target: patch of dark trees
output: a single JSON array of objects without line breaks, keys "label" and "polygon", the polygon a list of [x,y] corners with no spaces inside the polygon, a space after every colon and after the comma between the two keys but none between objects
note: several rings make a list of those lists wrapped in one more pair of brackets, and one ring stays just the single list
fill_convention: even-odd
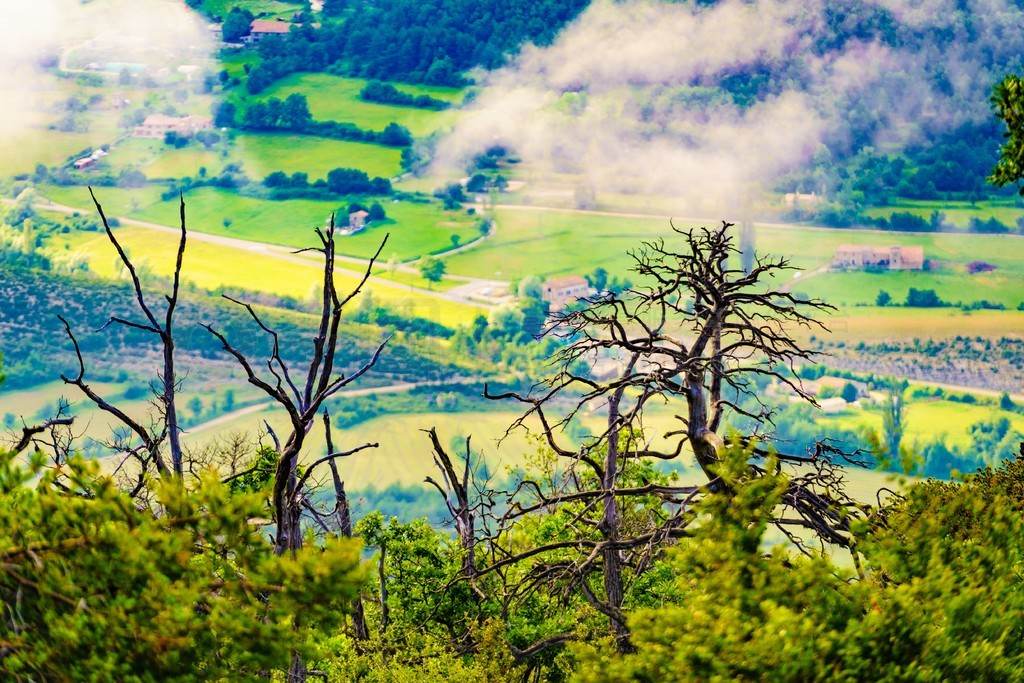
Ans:
[{"label": "patch of dark trees", "polygon": [[875,302],[876,306],[902,306],[910,308],[946,308],[955,307],[965,311],[986,310],[1006,310],[1005,304],[986,300],[978,300],[967,303],[961,302],[955,303],[946,301],[940,298],[934,289],[923,289],[909,288],[906,299],[902,304],[895,302],[887,291],[883,290],[879,291]]},{"label": "patch of dark trees", "polygon": [[377,81],[371,81],[359,93],[360,99],[369,102],[418,108],[439,111],[449,108],[449,103],[425,94],[416,96],[401,91],[390,84]]},{"label": "patch of dark trees", "polygon": [[280,171],[269,174],[263,181],[263,185],[271,190],[271,199],[292,199],[296,198],[329,199],[339,196],[366,195],[387,196],[393,194],[393,189],[389,180],[379,177],[370,178],[363,170],[345,168],[336,168],[329,171],[325,179],[319,179],[310,183],[306,173],[295,173],[290,176]]},{"label": "patch of dark trees", "polygon": [[263,101],[252,102],[239,119],[236,106],[230,102],[224,102],[215,111],[215,125],[223,127],[235,127],[245,130],[260,132],[287,132],[348,141],[369,143],[398,148],[412,145],[413,138],[408,129],[394,122],[389,123],[382,131],[365,130],[350,122],[324,121],[313,120],[306,97],[296,92],[283,100],[273,97]]}]

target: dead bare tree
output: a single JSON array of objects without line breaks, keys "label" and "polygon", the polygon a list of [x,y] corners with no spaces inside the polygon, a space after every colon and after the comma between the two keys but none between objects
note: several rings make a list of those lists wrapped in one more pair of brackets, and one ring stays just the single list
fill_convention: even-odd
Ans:
[{"label": "dead bare tree", "polygon": [[[108,237],[131,280],[136,303],[144,318],[144,322],[135,322],[114,315],[101,329],[115,323],[153,334],[158,338],[163,360],[162,369],[156,374],[160,391],[155,397],[161,417],[148,426],[130,417],[122,410],[102,397],[85,382],[85,366],[80,347],[67,320],[58,315],[74,348],[80,366],[74,378],[61,374],[61,379],[67,384],[74,385],[99,409],[113,416],[133,435],[138,437],[142,444],[135,444],[131,437],[116,440],[117,449],[138,462],[139,471],[133,494],[140,492],[151,465],[162,475],[170,474],[180,479],[185,471],[176,404],[176,394],[179,387],[175,369],[174,315],[178,304],[180,278],[187,236],[185,222],[185,204],[182,196],[180,203],[180,233],[170,295],[165,295],[166,308],[159,318],[151,303],[147,302],[137,270],[112,230],[103,209],[90,188],[90,193]],[[162,451],[165,442],[168,446],[170,458],[169,466]]]},{"label": "dead bare tree", "polygon": [[305,381],[300,387],[293,379],[293,374],[282,357],[278,334],[264,323],[252,306],[229,297],[225,298],[244,308],[259,328],[271,338],[272,348],[266,367],[273,380],[263,379],[255,370],[250,360],[210,324],[202,325],[219,340],[224,350],[233,356],[245,372],[248,382],[262,390],[286,410],[292,430],[280,450],[280,457],[273,482],[273,503],[277,526],[275,548],[279,554],[302,547],[302,537],[300,520],[303,508],[303,487],[317,467],[378,444],[365,444],[353,450],[328,454],[309,465],[301,476],[297,472],[298,459],[305,441],[325,400],[365,375],[376,363],[388,340],[382,341],[368,360],[351,375],[335,374],[338,338],[343,309],[358,294],[369,277],[374,263],[387,241],[386,237],[369,263],[359,284],[344,298],[340,298],[335,282],[335,248],[333,216],[326,232],[318,228],[316,232],[322,246],[316,250],[324,254],[322,306],[318,330],[313,339],[313,353],[305,372]]},{"label": "dead bare tree", "polygon": [[[763,438],[773,414],[755,379],[773,379],[813,403],[794,374],[795,367],[814,355],[793,338],[794,326],[825,329],[815,316],[832,309],[822,302],[802,300],[773,286],[773,279],[791,269],[785,258],[757,258],[748,272],[742,269],[729,222],[717,228],[676,229],[670,244],[663,240],[647,242],[632,256],[640,285],[623,293],[604,292],[555,317],[547,331],[568,341],[556,360],[555,376],[526,393],[508,392],[488,397],[520,401],[527,410],[511,429],[537,422],[544,440],[562,464],[550,482],[525,479],[493,509],[501,510],[487,544],[491,562],[479,571],[500,573],[526,562],[533,563],[504,589],[509,597],[521,596],[542,587],[567,595],[576,589],[599,612],[606,615],[620,650],[629,650],[629,635],[622,609],[629,582],[645,571],[668,541],[689,534],[693,502],[706,493],[730,491],[717,472],[725,446],[722,434],[726,413],[751,418],[756,426],[746,444]],[[779,458],[802,466],[783,499],[788,513],[777,524],[799,542],[791,527],[803,527],[828,543],[847,544],[850,514],[860,508],[835,485],[840,472],[830,459],[836,449],[820,448],[813,455]],[[525,549],[506,540],[525,515],[563,511],[568,530],[564,538]],[[655,479],[642,463],[681,458],[687,445],[707,479],[701,486],[675,486]],[[644,431],[644,411],[650,403],[681,404],[680,428],[664,434],[658,449]],[[601,407],[606,417],[604,429],[578,446],[566,443],[560,431],[580,411]],[[597,361],[615,361],[620,369],[612,379],[600,380],[590,371]],[[588,577],[596,573],[602,578],[600,595]],[[751,462],[750,476],[761,476],[765,470]]]},{"label": "dead bare tree", "polygon": [[434,453],[434,462],[441,475],[444,487],[431,477],[427,477],[424,481],[435,487],[442,496],[457,532],[464,552],[462,574],[470,580],[476,575],[475,548],[477,542],[475,524],[476,513],[474,503],[471,498],[470,481],[472,453],[470,445],[470,438],[466,438],[466,453],[462,473],[457,472],[451,457],[442,446],[435,429],[423,430],[428,434]]},{"label": "dead bare tree", "polygon": [[55,467],[59,467],[64,463],[69,452],[72,439],[69,431],[75,418],[67,413],[68,405],[62,401],[58,406],[55,416],[42,423],[34,425],[23,424],[20,437],[9,449],[8,455],[16,455],[27,449],[30,445],[34,445],[36,450],[41,452],[45,449],[50,452]]},{"label": "dead bare tree", "polygon": [[[336,458],[332,458],[328,462],[330,468],[335,499],[334,513],[339,533],[346,538],[353,538],[353,527],[351,517],[351,511],[344,484],[340,476]],[[352,606],[353,635],[357,641],[365,641],[369,639],[369,630],[366,619],[362,596],[357,594]],[[335,452],[333,441],[330,416],[326,408],[323,413],[326,446],[328,455]],[[312,513],[317,516],[316,511]]]},{"label": "dead bare tree", "polygon": [[[305,486],[318,467],[369,448],[377,448],[377,443],[366,443],[349,450],[331,452],[309,464],[300,475],[298,468],[299,458],[308,435],[324,402],[339,391],[365,375],[376,363],[388,340],[381,341],[369,359],[350,375],[336,373],[338,340],[343,309],[362,289],[371,273],[373,265],[387,241],[386,237],[369,263],[359,284],[342,299],[335,284],[335,247],[334,216],[326,230],[315,230],[322,245],[314,250],[324,254],[322,304],[318,329],[312,341],[313,351],[308,366],[304,369],[305,381],[297,385],[288,364],[282,357],[278,334],[264,323],[252,306],[228,297],[224,297],[244,308],[258,327],[269,336],[272,343],[271,354],[266,361],[266,368],[272,379],[265,379],[258,374],[249,359],[209,323],[202,326],[219,340],[224,350],[234,357],[245,373],[249,383],[259,388],[278,403],[287,413],[291,430],[283,445],[274,437],[280,454],[272,485],[272,506],[276,525],[275,552],[282,554],[302,548],[302,512],[309,509]],[[295,654],[289,673],[288,681],[305,681],[307,673],[301,658]]]}]

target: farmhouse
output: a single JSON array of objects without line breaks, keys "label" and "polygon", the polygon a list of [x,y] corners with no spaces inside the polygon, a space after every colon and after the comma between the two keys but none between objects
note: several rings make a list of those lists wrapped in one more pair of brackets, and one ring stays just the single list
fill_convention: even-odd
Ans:
[{"label": "farmhouse", "polygon": [[808,194],[796,192],[798,193],[786,193],[783,198],[783,205],[789,208],[793,208],[804,207],[802,208],[816,207],[824,201],[824,198],[812,192]]},{"label": "farmhouse", "polygon": [[366,224],[369,213],[364,210],[359,210],[349,214],[349,229],[354,232],[365,229]]},{"label": "farmhouse", "polygon": [[353,235],[362,232],[366,229],[367,219],[369,215],[367,211],[363,210],[359,210],[349,214],[348,226],[340,227],[337,232],[339,236],[344,236]]},{"label": "farmhouse", "polygon": [[822,412],[826,414],[838,414],[844,412],[848,407],[847,401],[840,397],[833,397],[831,398],[823,399],[818,402]]},{"label": "farmhouse", "polygon": [[923,246],[895,246],[881,247],[870,245],[863,245],[841,244],[836,249],[835,256],[832,263],[833,268],[844,269],[882,268],[892,270],[923,270],[924,266]]},{"label": "farmhouse", "polygon": [[169,132],[174,132],[183,136],[191,135],[200,130],[209,130],[213,128],[213,120],[209,117],[194,115],[181,117],[165,116],[167,115],[149,115],[143,123],[135,128],[133,133],[134,137],[155,139],[162,138]]},{"label": "farmhouse", "polygon": [[574,275],[565,277],[548,280],[542,284],[542,299],[550,304],[551,311],[562,309],[567,305],[589,294],[591,289],[588,281],[582,276]]},{"label": "farmhouse", "polygon": [[256,19],[252,21],[250,28],[250,34],[242,39],[246,42],[252,44],[258,43],[265,37],[269,35],[287,35],[290,30],[291,24],[283,21]]}]

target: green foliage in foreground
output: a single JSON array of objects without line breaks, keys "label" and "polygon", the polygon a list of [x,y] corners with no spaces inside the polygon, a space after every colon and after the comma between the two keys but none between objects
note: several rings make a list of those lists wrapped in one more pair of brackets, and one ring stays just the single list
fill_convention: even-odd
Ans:
[{"label": "green foliage in foreground", "polygon": [[964,483],[928,482],[912,487],[906,496],[880,510],[871,527],[860,530],[858,547],[863,554],[860,578],[849,575],[822,557],[798,558],[778,547],[767,556],[760,550],[766,523],[782,489],[756,481],[762,492],[746,489],[730,500],[715,496],[702,505],[706,517],[698,532],[669,555],[677,592],[675,604],[635,612],[630,619],[636,652],[622,657],[610,656],[611,650],[590,644],[577,648],[583,662],[577,672],[578,681],[818,680],[858,681],[1020,680],[1024,673],[1024,643],[1019,615],[1024,606],[1021,575],[1012,569],[1022,561],[1024,533],[1021,504],[1024,487],[1024,461],[1016,460],[997,470],[985,469]]},{"label": "green foliage in foreground", "polygon": [[[332,681],[505,681],[509,680],[644,681],[761,680],[860,681],[1020,680],[1024,675],[1023,580],[1015,569],[1024,559],[1024,459],[981,471],[962,483],[922,482],[880,508],[856,529],[856,573],[818,555],[804,557],[781,545],[766,553],[767,537],[788,482],[769,460],[765,477],[749,477],[750,450],[732,449],[719,474],[729,487],[697,503],[694,533],[665,552],[656,552],[648,569],[632,581],[627,606],[633,651],[619,655],[604,634],[601,617],[581,599],[534,590],[510,602],[497,591],[496,577],[484,573],[471,583],[458,578],[466,556],[457,539],[420,521],[404,524],[371,513],[356,531],[377,554],[368,564],[378,576],[367,584],[355,543],[335,538],[291,556],[276,557],[256,526],[265,509],[259,497],[206,481],[187,491],[160,485],[145,511],[84,464],[75,460],[60,473],[46,470],[36,455],[25,468],[6,455],[0,464],[0,597],[7,609],[0,616],[0,679],[159,681],[250,680],[285,667],[294,651]],[[515,532],[517,548],[555,539],[567,528],[561,514],[536,514]],[[358,642],[343,620],[361,590],[368,638]],[[561,632],[572,636],[564,643],[525,658],[528,645]]]},{"label": "green foliage in foreground", "polygon": [[[1000,151],[1000,157],[988,180],[992,183],[1001,187],[1010,184],[1019,183],[1024,176],[1024,81],[1018,75],[1009,75],[995,86],[991,100],[997,117],[1006,124],[1006,141]],[[1024,186],[1019,192],[1024,195]]]},{"label": "green foliage in foreground", "polygon": [[[266,514],[258,497],[232,494],[226,487],[207,481],[187,493],[172,484],[158,487],[154,510],[142,510],[107,478],[96,478],[94,469],[75,461],[58,476],[43,470],[41,460],[34,457],[28,469],[18,466],[9,455],[0,460],[0,596],[5,608],[0,618],[0,678],[8,680],[80,681],[85,680],[147,681],[258,680],[261,672],[286,669],[293,651],[316,657],[318,632],[336,626],[362,582],[358,544],[336,539],[282,558],[261,537],[258,519]],[[28,483],[40,477],[34,489]]]}]

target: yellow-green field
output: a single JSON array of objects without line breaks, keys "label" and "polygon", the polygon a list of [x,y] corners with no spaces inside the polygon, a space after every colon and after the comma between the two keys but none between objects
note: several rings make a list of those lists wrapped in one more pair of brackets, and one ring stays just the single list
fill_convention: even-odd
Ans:
[{"label": "yellow-green field", "polygon": [[968,312],[950,308],[922,309],[865,307],[849,307],[821,318],[831,332],[827,334],[815,329],[799,328],[792,331],[795,337],[806,340],[810,335],[848,343],[863,341],[896,338],[939,338],[963,335],[986,337],[998,337],[1006,335],[1020,335],[1024,329],[1024,311],[976,311]]},{"label": "yellow-green field", "polygon": [[[110,438],[112,428],[122,426],[117,420],[97,408],[81,394],[76,387],[67,385],[58,380],[27,390],[12,390],[0,388],[0,416],[12,415],[16,418],[13,432],[19,435],[23,419],[26,424],[34,425],[53,415],[52,410],[61,398],[65,398],[71,403],[71,412],[75,416],[74,433],[88,438],[101,440]],[[227,387],[212,383],[198,383],[193,379],[179,392],[177,402],[182,415],[189,417],[187,405],[192,398],[199,397],[209,408],[209,402],[225,389],[230,388],[234,391],[236,404],[242,404],[262,398],[257,389],[247,386],[241,378],[235,386]],[[116,405],[132,418],[146,424],[154,413],[149,392],[143,398],[125,399],[123,395],[129,384],[89,381],[90,387],[103,397]],[[73,372],[74,368],[63,368],[53,367],[54,378],[61,372]],[[7,443],[9,434],[3,435],[4,430],[0,429],[0,444]],[[153,373],[154,378],[159,366],[154,362]]]},{"label": "yellow-green field", "polygon": [[[320,267],[310,260],[297,257],[280,258],[263,253],[258,249],[247,251],[193,239],[189,243],[183,267],[183,278],[203,288],[236,287],[304,300],[319,292]],[[372,283],[366,288],[379,304],[450,326],[469,323],[484,311],[479,308],[449,301],[399,287]],[[136,266],[160,276],[172,274],[177,238],[174,234],[150,229],[123,227],[118,230],[118,238],[134,257]],[[74,247],[87,257],[91,271],[103,277],[119,277],[120,269],[115,254],[105,236],[97,235],[79,242]],[[356,271],[338,271],[337,282],[340,289],[347,292],[358,283]]]},{"label": "yellow-green field", "polygon": [[[242,196],[222,189],[205,187],[188,191],[185,196],[187,226],[195,231],[272,244],[295,247],[311,246],[315,240],[313,228],[326,225],[331,214],[336,214],[336,220],[347,220],[348,201],[303,200],[274,201]],[[385,234],[389,235],[387,247],[382,254],[383,262],[393,255],[398,261],[406,261],[452,248],[452,235],[458,236],[460,244],[467,244],[477,237],[476,218],[463,211],[443,211],[437,202],[390,201],[381,197],[388,219],[357,235],[339,237],[338,253],[366,259],[374,254]],[[178,199],[161,200],[159,187],[135,189],[95,188],[96,196],[108,216],[128,217],[168,226],[177,226],[180,220]],[[94,207],[86,187],[44,186],[39,192],[56,203],[79,208],[85,213],[93,213]]]},{"label": "yellow-green field", "polygon": [[[969,428],[976,423],[1007,417],[1015,429],[1024,433],[1024,415],[1000,410],[994,406],[973,405],[943,400],[935,401],[913,401],[908,404],[904,436],[906,443],[912,444],[916,441],[925,442],[943,439],[948,445],[967,446],[971,443]],[[870,429],[882,434],[882,415],[880,411],[850,409],[838,415],[821,417],[819,422],[832,424],[855,431]]]},{"label": "yellow-green field", "polygon": [[[366,442],[379,443],[379,449],[366,451],[341,462],[341,473],[348,487],[353,490],[372,486],[380,488],[393,484],[420,486],[426,476],[436,476],[428,439],[420,430],[435,427],[444,445],[454,438],[462,439],[471,435],[474,450],[483,454],[492,473],[499,473],[510,467],[521,466],[524,462],[523,455],[538,451],[536,441],[521,431],[516,431],[499,445],[498,441],[519,412],[441,413],[437,412],[408,415],[391,415],[373,419],[334,434],[335,443],[340,447],[352,447]],[[895,478],[887,473],[851,468],[846,473],[850,493],[861,500],[874,502],[877,491],[884,486],[893,487]],[[221,425],[222,432],[235,431],[255,433],[265,419],[280,433],[286,428],[286,419],[280,410],[270,408]],[[304,458],[307,463],[319,456],[323,441],[322,428],[318,423],[306,442],[311,445]],[[683,462],[679,475],[679,483],[701,483],[704,474]],[[587,423],[596,428],[596,420],[587,419]],[[213,435],[203,435],[203,439],[210,439]]]}]

